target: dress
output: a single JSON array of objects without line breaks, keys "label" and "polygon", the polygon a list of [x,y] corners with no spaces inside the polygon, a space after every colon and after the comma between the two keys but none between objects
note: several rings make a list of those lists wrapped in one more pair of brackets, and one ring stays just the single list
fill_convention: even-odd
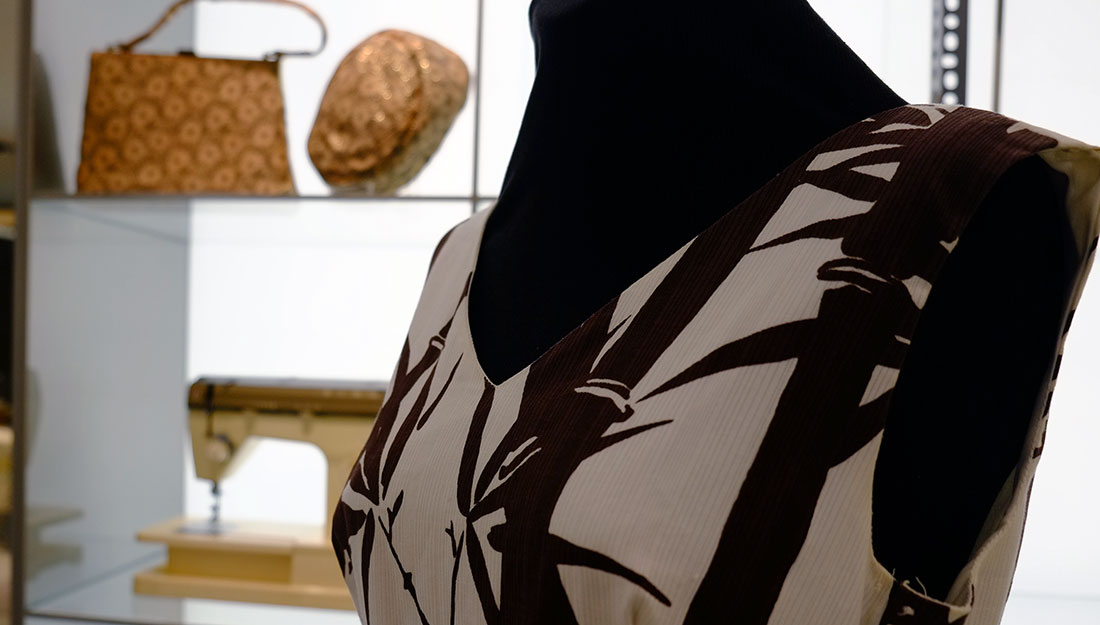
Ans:
[{"label": "dress", "polygon": [[[1011,164],[1035,154],[1069,178],[1065,201],[1077,265],[1058,356],[1092,262],[1100,220],[1100,149],[993,113],[959,106],[911,105],[888,110],[842,130],[818,145],[614,298],[523,370],[498,385],[486,378],[470,338],[466,300],[490,207],[457,224],[439,243],[378,420],[335,510],[332,543],[363,623],[387,625],[427,624],[764,625],[994,625],[999,622],[1015,568],[1033,476],[1042,448],[1050,395],[1038,396],[1025,447],[975,551],[944,603],[898,580],[875,559],[871,541],[872,477],[893,387],[935,278],[985,196]],[[1051,353],[1050,392],[1061,360]]]}]

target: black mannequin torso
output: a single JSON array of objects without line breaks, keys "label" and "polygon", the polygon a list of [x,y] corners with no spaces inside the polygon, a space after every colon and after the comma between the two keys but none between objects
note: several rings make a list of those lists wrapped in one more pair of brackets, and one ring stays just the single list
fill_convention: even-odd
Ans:
[{"label": "black mannequin torso", "polygon": [[[538,69],[530,100],[497,205],[487,224],[469,300],[471,327],[483,369],[498,383],[524,368],[589,315],[820,141],[859,120],[905,103],[874,75],[803,0],[719,3],[691,0],[674,6],[647,0],[533,0],[531,15]],[[1029,160],[1013,168],[990,195],[941,276],[923,315],[903,375],[899,380],[875,478],[875,554],[900,578],[918,577],[932,596],[942,598],[966,560],[991,504],[1017,458],[1030,412],[1056,341],[1065,279],[1060,212],[1051,208],[1058,179],[1039,161]],[[1008,312],[1002,301],[1016,296]]]}]

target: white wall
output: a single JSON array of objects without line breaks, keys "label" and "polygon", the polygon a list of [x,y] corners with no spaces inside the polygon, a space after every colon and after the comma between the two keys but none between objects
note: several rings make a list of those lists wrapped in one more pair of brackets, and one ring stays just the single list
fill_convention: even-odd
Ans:
[{"label": "white wall", "polygon": [[1005,35],[1003,113],[1100,145],[1100,116],[1096,112],[1100,89],[1100,36],[1096,33],[1100,21],[1100,3],[1093,0],[1045,0],[1041,2],[1026,0],[1007,0]]},{"label": "white wall", "polygon": [[928,2],[910,0],[808,0],[821,16],[868,65],[880,77],[904,99],[913,103],[928,102],[930,94],[932,13]]}]

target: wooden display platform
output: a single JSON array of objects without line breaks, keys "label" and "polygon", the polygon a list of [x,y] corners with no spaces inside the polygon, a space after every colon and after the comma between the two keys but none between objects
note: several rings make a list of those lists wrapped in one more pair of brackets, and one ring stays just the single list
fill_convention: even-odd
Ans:
[{"label": "wooden display platform", "polygon": [[228,522],[216,534],[201,530],[203,520],[175,519],[145,529],[138,534],[139,541],[165,544],[168,549],[168,561],[156,568],[135,574],[134,589],[136,593],[180,597],[190,597],[336,609],[355,610],[327,536],[323,536],[321,527],[281,524]]}]

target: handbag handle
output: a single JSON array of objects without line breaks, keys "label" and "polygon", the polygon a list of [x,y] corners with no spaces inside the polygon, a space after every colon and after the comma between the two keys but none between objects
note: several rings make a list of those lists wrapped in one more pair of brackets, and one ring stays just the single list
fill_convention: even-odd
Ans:
[{"label": "handbag handle", "polygon": [[[220,1],[231,1],[260,2],[293,6],[305,12],[317,22],[321,31],[321,42],[318,49],[314,51],[298,51],[294,52],[274,51],[264,56],[276,60],[282,56],[315,56],[323,50],[327,42],[328,35],[326,25],[320,16],[311,8],[294,0],[216,0]],[[157,22],[148,30],[131,41],[117,45],[114,49],[124,53],[131,52],[133,48],[150,37],[158,31],[183,7],[194,0],[178,0],[170,6]]]}]

